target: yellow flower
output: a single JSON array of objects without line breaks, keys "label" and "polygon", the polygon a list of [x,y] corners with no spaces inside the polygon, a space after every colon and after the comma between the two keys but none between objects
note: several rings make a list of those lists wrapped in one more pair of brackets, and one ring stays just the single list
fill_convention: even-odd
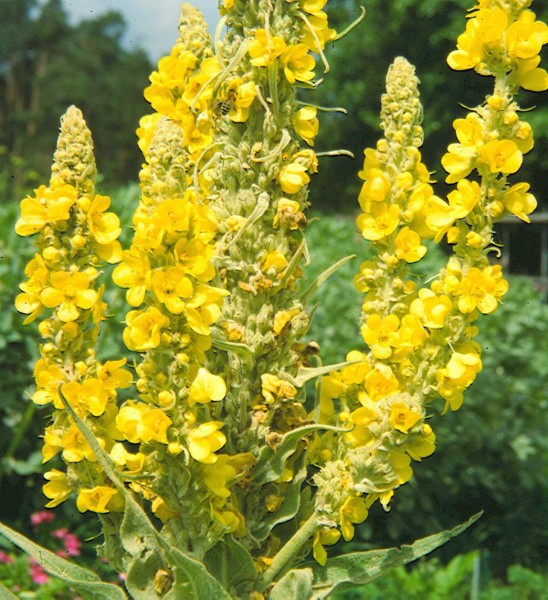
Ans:
[{"label": "yellow flower", "polygon": [[345,501],[340,510],[340,523],[342,535],[345,541],[350,541],[354,536],[354,524],[362,523],[368,517],[368,509],[365,500],[360,497],[348,497]]},{"label": "yellow flower", "polygon": [[279,378],[271,374],[268,373],[261,375],[262,389],[262,394],[266,401],[270,404],[274,403],[277,398],[284,399],[291,399],[295,397],[297,393],[296,388],[289,382]]},{"label": "yellow flower", "polygon": [[132,375],[128,370],[123,368],[127,362],[126,358],[118,360],[110,360],[99,366],[97,374],[98,377],[101,381],[102,386],[108,391],[113,391],[117,389],[124,389],[128,387],[132,384],[133,379]]},{"label": "yellow flower", "polygon": [[356,363],[342,368],[340,372],[341,378],[344,383],[348,385],[355,384],[359,384],[363,382],[367,374],[371,369],[367,356],[362,352],[355,350],[348,352],[345,358],[346,361]]},{"label": "yellow flower", "polygon": [[314,107],[303,107],[296,112],[293,118],[293,123],[296,133],[310,146],[314,146],[314,139],[318,133],[319,129],[319,122],[317,118],[317,109]]},{"label": "yellow flower", "polygon": [[308,24],[303,24],[304,30],[301,40],[312,52],[316,53],[325,48],[326,43],[334,39],[337,35],[335,30],[328,28],[328,18],[325,12],[321,11],[315,11],[308,16]]},{"label": "yellow flower", "polygon": [[171,419],[159,408],[151,408],[144,404],[131,401],[127,401],[120,409],[116,417],[116,426],[128,441],[132,443],[155,441],[165,444],[169,443],[167,437],[167,430],[172,423]]},{"label": "yellow flower", "polygon": [[483,163],[488,167],[490,173],[498,173],[511,174],[516,172],[521,166],[523,160],[522,153],[514,141],[510,140],[493,140],[485,144],[480,150],[479,157]]},{"label": "yellow flower", "polygon": [[530,188],[529,183],[521,182],[510,187],[503,195],[502,201],[506,210],[515,215],[522,220],[528,223],[530,222],[528,215],[534,211],[537,206],[537,202],[534,196],[528,192]]},{"label": "yellow flower", "polygon": [[226,442],[226,438],[224,434],[219,431],[224,424],[220,421],[211,421],[200,425],[188,434],[188,447],[190,455],[197,461],[206,464],[211,464],[216,462],[218,458],[215,452],[224,446]]},{"label": "yellow flower", "polygon": [[123,338],[128,349],[143,352],[158,347],[161,339],[161,330],[169,325],[169,318],[158,310],[156,307],[152,306],[144,310],[136,311],[130,311],[126,317],[126,327],[123,333]]},{"label": "yellow flower", "polygon": [[328,0],[299,0],[299,3],[303,11],[310,14],[314,14],[322,10]]},{"label": "yellow flower", "polygon": [[474,380],[477,373],[481,371],[482,367],[479,345],[475,342],[471,341],[465,341],[457,346],[446,366],[438,371],[438,381],[439,379],[438,391],[443,398],[447,400],[445,411],[449,405],[453,411],[461,407],[463,397],[462,393]]},{"label": "yellow flower", "polygon": [[398,479],[398,484],[401,485],[407,482],[411,479],[413,472],[410,465],[411,459],[409,455],[401,451],[393,450],[389,456],[392,467]]},{"label": "yellow flower", "polygon": [[412,428],[422,419],[422,415],[416,413],[410,410],[406,404],[401,402],[395,402],[390,407],[390,424],[394,429],[407,434],[411,428]]},{"label": "yellow flower", "polygon": [[58,393],[59,387],[66,382],[67,375],[62,368],[54,364],[49,364],[42,358],[36,362],[34,370],[34,376],[37,388],[36,392],[33,394],[32,399],[35,404],[44,405],[53,402],[56,409],[63,409],[64,406]]},{"label": "yellow flower", "polygon": [[69,496],[71,492],[71,489],[68,485],[66,472],[64,473],[56,469],[54,469],[45,473],[44,477],[49,483],[45,484],[42,489],[45,496],[51,500],[44,506],[47,508],[52,508],[57,506],[66,500]]},{"label": "yellow flower", "polygon": [[47,286],[49,278],[49,271],[45,263],[43,258],[40,254],[36,254],[34,258],[28,263],[25,269],[25,274],[28,278],[27,282],[23,283],[19,286],[23,293],[18,295],[15,300],[16,309],[20,312],[29,316],[22,323],[27,324],[33,321],[42,313],[44,308],[40,298],[42,290]]},{"label": "yellow flower", "polygon": [[87,211],[87,220],[90,233],[98,244],[103,245],[108,245],[115,241],[121,233],[120,222],[119,218],[113,212],[103,212],[109,207],[111,202],[108,196],[95,195]]},{"label": "yellow flower", "polygon": [[220,307],[222,303],[222,298],[229,293],[225,290],[205,285],[199,285],[195,290],[194,296],[187,302],[184,312],[189,326],[196,333],[206,336],[210,335],[210,325],[216,322],[220,315]]},{"label": "yellow flower", "polygon": [[315,59],[309,54],[309,48],[304,44],[298,44],[296,45],[287,47],[281,56],[281,60],[286,78],[290,84],[294,84],[296,81],[307,82],[314,78]]},{"label": "yellow flower", "polygon": [[201,367],[198,372],[191,385],[189,391],[189,405],[192,406],[197,403],[202,404],[206,404],[212,401],[220,401],[226,396],[226,385],[222,377],[212,374],[206,368]]},{"label": "yellow flower", "polygon": [[54,308],[58,307],[57,316],[60,320],[66,322],[75,321],[80,315],[80,309],[89,310],[98,300],[97,292],[89,287],[94,273],[89,273],[79,272],[71,273],[63,271],[58,271],[50,274],[50,287],[46,287],[42,292],[40,298],[45,307],[50,308]]},{"label": "yellow flower", "polygon": [[374,434],[372,431],[371,424],[380,420],[381,416],[378,409],[377,405],[370,400],[362,397],[362,399],[365,405],[353,411],[345,424],[353,426],[352,430],[344,434],[345,441],[352,447],[364,446],[374,439]]},{"label": "yellow flower", "polygon": [[101,416],[105,411],[109,397],[108,393],[104,388],[101,381],[95,378],[88,378],[81,384],[77,382],[71,382],[63,384],[61,388],[63,394],[71,406],[76,409],[83,408],[94,416]]},{"label": "yellow flower", "polygon": [[532,11],[528,10],[523,10],[519,15],[517,20],[509,26],[506,32],[506,42],[509,55],[521,59],[527,59],[532,58],[539,54],[543,45],[548,43],[548,26],[544,23],[540,21],[535,21],[536,17]]},{"label": "yellow flower", "polygon": [[283,191],[288,194],[295,194],[299,192],[303,186],[307,185],[310,181],[310,177],[307,173],[307,167],[304,165],[296,162],[292,162],[282,167],[278,175],[278,181]]},{"label": "yellow flower", "polygon": [[548,74],[546,70],[538,67],[540,60],[540,55],[532,58],[520,60],[517,70],[512,75],[518,85],[527,90],[534,91],[545,91],[548,87]]},{"label": "yellow flower", "polygon": [[371,212],[371,202],[382,202],[388,199],[391,192],[392,185],[387,175],[382,170],[372,167],[367,168],[367,177],[361,189],[358,199],[360,206],[365,213]]},{"label": "yellow flower", "polygon": [[400,388],[398,380],[389,366],[379,363],[366,375],[364,382],[365,386],[365,393],[358,398],[362,405],[367,406],[367,400],[368,398],[376,402],[384,398],[397,391]]},{"label": "yellow flower", "polygon": [[454,183],[468,176],[474,168],[477,151],[475,147],[471,146],[466,146],[459,144],[449,144],[448,151],[442,158],[441,162],[443,167],[449,174],[446,178],[446,183]]},{"label": "yellow flower", "polygon": [[435,451],[435,435],[431,427],[427,424],[423,424],[422,429],[419,435],[414,434],[408,439],[405,447],[407,452],[411,457],[412,459],[420,462],[422,458],[429,456]]},{"label": "yellow flower", "polygon": [[419,260],[425,255],[427,250],[425,246],[421,244],[421,239],[419,235],[408,227],[403,227],[395,238],[395,254],[398,259],[403,260],[409,263],[417,262]]},{"label": "yellow flower", "polygon": [[284,270],[287,265],[287,260],[284,254],[278,250],[273,250],[268,252],[262,257],[261,262],[261,267],[264,272],[267,273],[270,271],[277,274]]},{"label": "yellow flower", "polygon": [[184,311],[186,303],[185,301],[193,295],[193,288],[192,283],[189,278],[185,276],[185,270],[179,266],[173,266],[171,267],[155,269],[151,279],[151,287],[158,301],[164,304],[167,309],[170,313],[178,315]]},{"label": "yellow flower", "polygon": [[420,319],[416,316],[411,314],[407,314],[402,317],[400,327],[398,334],[398,345],[395,351],[395,355],[399,357],[399,356],[413,351],[424,342],[428,335],[422,325]]},{"label": "yellow flower", "polygon": [[323,545],[333,545],[340,539],[341,533],[338,529],[323,526],[315,532],[313,540],[313,555],[315,559],[320,565],[325,566],[327,559],[327,553]]},{"label": "yellow flower", "polygon": [[99,513],[106,513],[113,509],[108,505],[112,502],[119,509],[122,501],[121,497],[116,498],[120,493],[114,488],[100,485],[92,488],[82,488],[79,492],[77,499],[77,508],[82,513],[88,511]]},{"label": "yellow flower", "polygon": [[96,460],[95,455],[85,438],[79,429],[75,424],[72,424],[62,437],[60,441],[63,450],[62,455],[64,460],[68,462],[79,462],[85,459],[92,462]]},{"label": "yellow flower", "polygon": [[145,460],[145,455],[140,452],[134,454],[127,451],[122,443],[115,443],[109,453],[109,455],[113,462],[119,466],[126,467],[124,472],[130,474],[135,474],[141,472],[143,468]]},{"label": "yellow flower", "polygon": [[397,332],[399,325],[399,320],[397,316],[393,315],[389,315],[382,317],[376,313],[367,318],[366,322],[361,328],[361,333],[364,340],[371,350],[375,358],[382,360],[390,357],[394,348],[399,344],[399,339]]},{"label": "yellow flower", "polygon": [[63,450],[63,446],[61,440],[61,438],[58,431],[54,430],[53,426],[45,427],[44,437],[44,443],[42,449],[43,459],[42,463],[46,463]]},{"label": "yellow flower", "polygon": [[255,99],[256,95],[255,83],[251,81],[246,82],[241,78],[237,77],[230,81],[228,88],[224,94],[220,95],[221,105],[221,109],[224,114],[224,107],[228,106],[228,116],[234,122],[242,123],[247,121],[250,107]]},{"label": "yellow flower", "polygon": [[275,335],[280,335],[286,326],[290,323],[293,318],[301,313],[301,309],[293,309],[291,310],[287,310],[279,311],[275,314],[273,322],[272,329]]},{"label": "yellow flower", "polygon": [[388,236],[395,231],[399,224],[400,212],[399,206],[395,204],[388,205],[383,202],[378,202],[372,205],[368,214],[360,214],[356,220],[356,224],[361,231],[364,238],[370,241],[378,241]]},{"label": "yellow flower", "polygon": [[447,317],[450,313],[453,307],[452,303],[449,297],[445,295],[437,295],[432,291],[428,289],[420,289],[417,297],[411,304],[410,309],[410,313],[420,318],[423,325],[429,329],[439,329],[443,327]]},{"label": "yellow flower", "polygon": [[472,68],[479,69],[489,53],[496,55],[504,51],[502,44],[502,38],[508,23],[508,16],[501,8],[497,7],[479,9],[473,13],[467,24],[465,33],[458,37],[457,50],[450,53],[448,60],[449,66],[456,70],[464,70]]},{"label": "yellow flower", "polygon": [[247,453],[230,456],[228,455],[219,455],[216,462],[211,464],[203,464],[202,469],[202,477],[204,482],[210,491],[215,495],[221,498],[228,498],[231,493],[228,486],[253,460],[253,456]]},{"label": "yellow flower", "polygon": [[134,246],[129,250],[123,251],[122,261],[114,270],[112,274],[112,278],[115,284],[123,288],[129,288],[126,294],[127,301],[131,306],[136,307],[143,303],[146,292],[150,285],[150,277],[151,271],[149,261],[147,255]]},{"label": "yellow flower", "polygon": [[35,190],[35,197],[28,197],[21,201],[21,217],[17,222],[15,228],[17,235],[26,236],[32,235],[42,229],[46,224],[62,221],[67,221],[70,217],[70,210],[77,200],[77,192],[75,188],[67,184],[51,188],[41,186]]},{"label": "yellow flower", "polygon": [[474,267],[469,269],[459,284],[454,293],[458,298],[457,306],[462,313],[467,314],[477,309],[484,314],[488,314],[493,312],[497,308],[499,299],[505,294],[508,289],[508,283],[502,277],[502,273],[500,265],[494,265],[481,270]]},{"label": "yellow flower", "polygon": [[286,44],[283,38],[278,36],[271,36],[263,29],[257,29],[255,32],[255,39],[249,44],[249,54],[251,58],[251,65],[258,67],[263,67],[268,66],[274,62],[285,50]]}]

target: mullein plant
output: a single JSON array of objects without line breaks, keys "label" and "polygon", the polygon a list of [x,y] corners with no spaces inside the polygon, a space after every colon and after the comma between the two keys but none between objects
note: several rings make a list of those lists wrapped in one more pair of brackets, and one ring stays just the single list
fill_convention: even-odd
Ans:
[{"label": "mullein plant", "polygon": [[[350,350],[341,364],[322,366],[315,342],[305,340],[310,318],[306,303],[338,265],[305,286],[307,185],[319,166],[314,147],[321,109],[308,100],[328,66],[323,49],[342,36],[329,28],[323,0],[224,0],[220,5],[222,21],[212,41],[201,13],[186,4],[182,7],[179,36],[170,55],[161,59],[144,94],[155,112],[142,118],[137,133],[144,160],[140,175],[141,197],[133,218],[133,241],[127,250],[119,245],[120,224],[106,197],[96,193],[92,138],[79,110],[72,106],[63,118],[50,183],[22,201],[17,233],[37,236],[37,249],[15,305],[28,322],[40,318],[41,357],[36,365],[34,403],[54,407],[44,434],[43,461],[57,466],[45,472],[47,507],[57,506],[74,494],[78,510],[96,512],[104,532],[100,553],[125,576],[128,594],[137,598],[323,598],[339,586],[366,583],[387,568],[414,560],[463,530],[467,524],[398,549],[347,554],[328,559],[326,546],[351,538],[377,500],[388,511],[394,491],[412,477],[412,465],[435,452],[431,413],[460,409],[465,391],[482,367],[475,319],[495,311],[509,285],[489,257],[498,253],[492,225],[510,212],[526,222],[537,204],[526,183],[511,179],[534,144],[531,127],[519,117],[518,89],[548,90],[548,73],[538,66],[548,30],[529,8],[531,0],[480,0],[447,62],[455,70],[473,69],[494,79],[494,92],[454,125],[457,138],[441,161],[453,188],[445,200],[435,195],[431,174],[420,158],[422,110],[414,68],[402,57],[390,66],[380,117],[384,137],[365,151],[357,226],[376,251],[360,268],[354,282],[363,295],[361,334],[368,351]],[[100,274],[106,263],[116,264],[111,279],[126,292],[128,306],[122,340],[136,356],[133,367],[124,360],[99,361],[100,323],[108,317]],[[94,597],[123,598],[126,592],[44,550],[2,525],[1,532],[41,561],[45,569]],[[444,267],[425,284],[413,274],[413,265],[428,252],[424,241],[445,239],[454,251]],[[310,380],[315,380],[315,398],[306,397]]]}]

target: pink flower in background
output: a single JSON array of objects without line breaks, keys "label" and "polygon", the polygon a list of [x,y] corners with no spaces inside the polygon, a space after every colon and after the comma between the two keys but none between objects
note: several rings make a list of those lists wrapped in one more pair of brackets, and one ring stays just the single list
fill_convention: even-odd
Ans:
[{"label": "pink flower in background", "polygon": [[0,551],[0,563],[8,564],[12,564],[13,563],[13,559],[10,555],[3,551]]},{"label": "pink flower in background", "polygon": [[81,543],[77,535],[68,532],[64,540],[65,549],[67,553],[67,555],[72,556],[80,556]]},{"label": "pink flower in background", "polygon": [[49,578],[47,574],[43,569],[40,564],[38,564],[35,560],[31,558],[30,561],[30,575],[33,582],[38,585],[46,584]]},{"label": "pink flower in background", "polygon": [[62,540],[65,539],[66,535],[69,533],[67,528],[62,528],[51,531],[51,535],[54,537]]},{"label": "pink flower in background", "polygon": [[64,550],[61,550],[56,553],[57,554],[64,557],[69,556],[80,556],[81,543],[77,535],[71,533],[65,528],[60,528],[52,531],[52,536],[59,539],[63,540],[64,546]]},{"label": "pink flower in background", "polygon": [[43,523],[51,523],[55,518],[55,514],[51,511],[41,511],[32,513],[30,517],[30,521],[33,527],[37,527],[39,525]]}]

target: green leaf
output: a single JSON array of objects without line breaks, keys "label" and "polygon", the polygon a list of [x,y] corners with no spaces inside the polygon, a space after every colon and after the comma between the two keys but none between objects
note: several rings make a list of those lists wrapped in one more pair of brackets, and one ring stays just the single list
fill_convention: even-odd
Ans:
[{"label": "green leaf", "polygon": [[478,513],[462,524],[454,528],[420,539],[409,545],[405,545],[400,548],[393,548],[352,553],[329,559],[325,567],[314,564],[309,566],[313,572],[313,594],[308,597],[312,600],[319,600],[327,597],[340,587],[349,587],[367,584],[391,568],[409,563],[429,553],[464,531],[480,518],[483,513]]},{"label": "green leaf", "polygon": [[332,265],[320,274],[313,282],[303,293],[301,297],[301,301],[305,302],[318,291],[321,286],[340,268],[345,264],[351,260],[355,258],[356,255],[350,255],[341,259]]},{"label": "green leaf", "polygon": [[297,387],[302,387],[305,383],[318,377],[357,363],[361,361],[346,361],[344,362],[312,368],[308,367],[300,367],[297,372],[297,376],[293,378],[286,375],[290,382]]},{"label": "green leaf", "polygon": [[0,533],[38,562],[47,573],[66,582],[80,592],[85,593],[89,592],[95,600],[122,600],[128,598],[122,589],[112,584],[101,582],[99,578],[94,572],[74,564],[58,556],[52,552],[38,545],[19,533],[0,523]]},{"label": "green leaf", "polygon": [[207,570],[204,564],[185,555],[176,548],[171,548],[168,552],[169,561],[174,569],[175,582],[172,588],[164,597],[165,600],[179,600],[183,599],[192,600],[204,600],[210,598],[216,600],[231,600],[227,592],[222,586]]},{"label": "green leaf", "polygon": [[299,598],[304,600],[311,597],[312,592],[313,574],[312,569],[306,568],[304,569],[294,569],[285,574],[274,586],[271,590],[268,596],[268,600],[282,600],[295,599]]},{"label": "green leaf", "polygon": [[207,552],[204,558],[204,562],[209,572],[220,582],[224,589],[239,597],[248,597],[252,590],[253,584],[258,576],[252,557],[244,547],[230,536],[228,536],[217,544]]},{"label": "green leaf", "polygon": [[120,537],[125,550],[134,558],[139,558],[147,551],[159,551],[161,540],[157,531],[142,508],[138,503],[133,495],[126,487],[116,470],[114,463],[101,446],[85,422],[80,418],[60,391],[60,395],[64,405],[96,456],[99,463],[115,487],[124,497],[125,505],[123,518],[120,529]]},{"label": "green leaf", "polygon": [[301,489],[302,483],[306,476],[307,472],[304,455],[296,463],[294,467],[294,474],[293,478],[284,491],[284,500],[280,507],[274,512],[263,517],[261,521],[257,526],[253,528],[252,534],[254,538],[261,542],[265,540],[276,525],[286,522],[294,517],[297,513],[300,507],[301,501]]},{"label": "green leaf", "polygon": [[261,451],[257,460],[253,474],[254,481],[258,484],[264,484],[278,479],[283,473],[286,461],[295,451],[298,444],[301,439],[314,431],[319,430],[346,431],[346,428],[341,428],[319,424],[311,424],[296,429],[285,434],[276,449],[273,449],[268,446],[264,446]]},{"label": "green leaf", "polygon": [[16,596],[7,588],[0,582],[0,600],[17,600],[17,596]]},{"label": "green leaf", "polygon": [[162,558],[160,554],[155,552],[149,552],[146,556],[132,561],[127,571],[126,578],[126,586],[133,600],[153,600],[159,597],[156,588],[156,575],[158,571],[164,567]]}]

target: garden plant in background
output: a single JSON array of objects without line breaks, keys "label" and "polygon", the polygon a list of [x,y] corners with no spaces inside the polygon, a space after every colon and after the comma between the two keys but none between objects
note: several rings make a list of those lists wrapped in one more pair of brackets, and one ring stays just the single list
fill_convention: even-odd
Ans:
[{"label": "garden plant in background", "polygon": [[[45,474],[46,507],[53,508],[75,495],[78,511],[96,513],[102,524],[101,554],[124,578],[132,598],[325,598],[340,586],[364,584],[392,566],[404,564],[434,549],[464,529],[468,523],[399,549],[352,553],[328,559],[328,545],[351,539],[375,502],[388,510],[395,490],[413,476],[412,464],[432,455],[436,444],[430,414],[457,410],[482,365],[475,322],[480,314],[493,314],[508,288],[496,259],[493,223],[510,213],[525,221],[537,205],[527,183],[512,179],[533,146],[532,128],[519,116],[518,89],[548,90],[548,73],[539,66],[539,53],[548,40],[548,26],[536,20],[527,0],[480,0],[447,62],[455,70],[472,69],[495,80],[492,94],[454,123],[457,138],[441,161],[454,187],[445,200],[436,196],[429,171],[420,156],[422,110],[414,67],[398,57],[388,71],[380,116],[384,137],[365,151],[357,226],[375,252],[362,266],[354,281],[363,298],[360,332],[368,351],[340,349],[345,361],[324,366],[318,345],[306,338],[312,314],[307,304],[345,259],[309,283],[304,277],[308,251],[304,238],[310,176],[319,168],[313,147],[323,109],[312,102],[320,70],[329,71],[324,48],[342,36],[329,28],[323,0],[223,0],[223,19],[213,42],[199,11],[183,4],[178,39],[170,55],[161,59],[144,94],[155,112],[141,119],[138,135],[144,162],[140,175],[141,196],[133,217],[133,240],[126,250],[119,243],[121,228],[108,197],[97,193],[92,139],[81,112],[72,106],[63,117],[50,182],[22,201],[17,234],[37,237],[37,252],[28,265],[16,306],[29,322],[39,320],[40,358],[36,363],[34,403],[53,407],[44,435],[43,459],[53,465]],[[45,550],[3,525],[0,532],[37,559],[46,572],[63,578],[79,591],[106,598],[124,598],[125,591]],[[100,360],[101,324],[109,315],[101,272],[107,264],[114,264],[113,282],[128,291],[123,340],[135,357],[133,367],[124,359]],[[426,240],[449,242],[453,255],[426,282],[413,267],[427,252]]]}]

